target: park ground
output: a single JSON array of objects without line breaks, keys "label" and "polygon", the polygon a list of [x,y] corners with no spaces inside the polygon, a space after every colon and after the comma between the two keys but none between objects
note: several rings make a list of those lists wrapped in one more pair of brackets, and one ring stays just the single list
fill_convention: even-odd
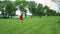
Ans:
[{"label": "park ground", "polygon": [[45,16],[44,18],[44,16],[40,18],[41,17],[35,17],[37,16],[33,17],[24,18],[23,23],[24,24],[20,25],[20,22],[18,18],[13,18],[11,19],[12,18],[8,19],[0,19],[0,34],[60,34],[60,16]]}]

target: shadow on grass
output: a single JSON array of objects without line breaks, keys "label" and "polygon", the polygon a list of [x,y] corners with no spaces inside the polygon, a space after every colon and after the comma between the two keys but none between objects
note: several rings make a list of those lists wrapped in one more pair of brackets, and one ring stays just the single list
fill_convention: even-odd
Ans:
[{"label": "shadow on grass", "polygon": [[18,18],[6,18],[0,17],[0,19],[20,19]]},{"label": "shadow on grass", "polygon": [[9,19],[11,18],[6,18],[0,17],[0,19]]},{"label": "shadow on grass", "polygon": [[60,23],[60,20],[58,20],[58,23]]}]

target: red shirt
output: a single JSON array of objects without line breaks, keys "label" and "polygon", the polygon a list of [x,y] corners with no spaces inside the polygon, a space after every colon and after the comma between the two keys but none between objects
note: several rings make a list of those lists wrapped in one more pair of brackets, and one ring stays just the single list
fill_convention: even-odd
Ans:
[{"label": "red shirt", "polygon": [[23,20],[23,15],[24,14],[20,15],[20,20]]}]

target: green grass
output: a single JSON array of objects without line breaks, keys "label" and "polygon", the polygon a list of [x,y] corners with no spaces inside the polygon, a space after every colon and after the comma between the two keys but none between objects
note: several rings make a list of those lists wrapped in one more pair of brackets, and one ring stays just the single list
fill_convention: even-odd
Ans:
[{"label": "green grass", "polygon": [[20,26],[20,22],[18,18],[14,19],[15,18],[11,19],[0,19],[0,34],[60,34],[60,23],[57,22],[60,20],[60,16],[50,16],[48,17],[44,17],[40,18],[38,17],[34,17],[24,18],[22,26]]}]

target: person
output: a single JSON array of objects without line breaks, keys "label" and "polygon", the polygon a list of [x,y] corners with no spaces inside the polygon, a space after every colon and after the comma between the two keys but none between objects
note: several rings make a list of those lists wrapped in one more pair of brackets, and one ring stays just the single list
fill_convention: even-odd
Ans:
[{"label": "person", "polygon": [[23,21],[23,14],[21,14],[20,17],[20,25],[22,25]]}]

